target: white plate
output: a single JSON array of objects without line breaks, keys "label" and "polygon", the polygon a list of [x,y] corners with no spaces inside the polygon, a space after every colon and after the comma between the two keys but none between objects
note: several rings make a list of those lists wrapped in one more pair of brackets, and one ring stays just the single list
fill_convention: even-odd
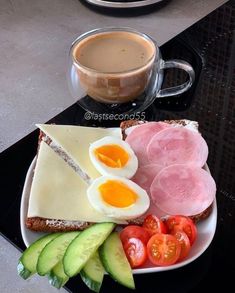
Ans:
[{"label": "white plate", "polygon": [[[209,217],[198,224],[197,223],[198,232],[198,236],[192,248],[188,257],[183,261],[179,263],[170,266],[164,267],[155,267],[149,263],[142,268],[133,270],[133,273],[137,274],[146,273],[158,272],[170,270],[182,267],[190,263],[199,257],[208,247],[212,241],[215,233],[217,220],[217,206],[216,199],[213,203],[213,208],[211,213]],[[31,185],[32,184],[33,172],[36,163],[36,159],[35,157],[31,164],[27,173],[22,195],[20,217],[21,231],[24,243],[28,247],[30,244],[41,236],[45,234],[45,233],[34,232],[29,230],[25,227],[25,222],[27,215],[29,197]],[[210,172],[208,167],[206,164],[205,169]]]}]

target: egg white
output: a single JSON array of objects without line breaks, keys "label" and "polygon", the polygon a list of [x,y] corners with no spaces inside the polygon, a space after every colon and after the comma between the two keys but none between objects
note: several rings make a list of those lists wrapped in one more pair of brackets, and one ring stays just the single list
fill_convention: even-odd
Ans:
[{"label": "egg white", "polygon": [[[90,145],[89,150],[89,154],[91,161],[96,169],[97,169],[97,171],[101,173],[101,175],[107,175],[121,176],[126,178],[130,178],[133,177],[136,172],[138,168],[138,160],[134,152],[129,145],[129,144],[122,140],[118,138],[110,136],[106,136],[106,137],[96,141]],[[118,168],[113,168],[106,165],[98,159],[96,155],[95,154],[95,150],[100,147],[106,145],[117,145],[122,148],[128,153],[129,157],[129,158],[125,166]]]},{"label": "egg white", "polygon": [[[147,192],[138,185],[132,181],[128,179],[122,177],[114,176],[101,176],[94,180],[87,190],[87,194],[90,204],[98,211],[102,213],[111,218],[114,218],[122,220],[129,220],[137,218],[144,214],[148,209],[150,205],[150,200]],[[116,180],[126,185],[136,193],[138,197],[135,203],[127,207],[121,208],[110,205],[103,200],[100,192],[99,191],[99,186],[103,184],[109,180]]]}]

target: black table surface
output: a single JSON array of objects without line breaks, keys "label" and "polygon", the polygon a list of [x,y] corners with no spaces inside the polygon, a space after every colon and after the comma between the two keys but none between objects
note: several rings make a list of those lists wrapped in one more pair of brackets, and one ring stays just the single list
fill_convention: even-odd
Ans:
[{"label": "black table surface", "polygon": [[[180,41],[191,45],[198,54],[202,63],[202,69],[197,86],[190,94],[182,99],[170,99],[162,103],[158,101],[143,113],[147,120],[179,119],[184,118],[198,121],[200,125],[200,130],[207,142],[210,150],[208,162],[211,172],[217,184],[218,217],[216,234],[210,246],[205,253],[192,263],[182,268],[172,271],[158,273],[135,275],[136,292],[193,292],[204,291],[209,286],[211,290],[218,288],[223,279],[223,288],[226,293],[233,284],[233,278],[235,271],[235,153],[235,8],[234,1],[229,1],[228,3],[189,29],[180,36]],[[36,152],[38,131],[34,131],[16,144],[0,154],[0,191],[1,195],[0,216],[0,232],[21,250],[25,248],[20,231],[19,217],[21,194],[27,170]],[[60,124],[68,124],[92,126],[117,126],[120,121],[108,121],[88,120],[84,118],[85,111],[75,104],[49,122]],[[127,292],[131,291],[119,285],[106,276],[101,292]],[[73,292],[90,292],[77,276],[70,281],[67,288]],[[173,51],[177,52],[174,41],[161,48],[167,59],[170,51],[168,47],[173,47]],[[170,83],[172,78],[181,79],[179,73],[171,73],[165,80],[165,84]],[[185,53],[180,50],[183,59]]]}]

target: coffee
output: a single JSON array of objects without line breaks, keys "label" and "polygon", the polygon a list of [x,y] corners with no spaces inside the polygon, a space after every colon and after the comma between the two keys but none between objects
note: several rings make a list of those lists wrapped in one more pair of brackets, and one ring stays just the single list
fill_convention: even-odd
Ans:
[{"label": "coffee", "polygon": [[86,67],[100,72],[111,73],[120,73],[136,69],[141,67],[145,65],[153,56],[155,51],[155,47],[148,41],[139,35],[127,32],[111,32],[109,33],[104,33],[92,36],[84,40],[75,48],[74,53],[74,58],[82,65]]},{"label": "coffee", "polygon": [[125,31],[112,31],[108,32],[94,34],[85,38],[74,44],[72,51],[72,56],[78,73],[81,86],[89,96],[100,102],[111,103],[122,103],[132,101],[143,93],[148,84],[151,74],[156,51],[154,43],[150,40],[137,33]]},{"label": "coffee", "polygon": [[[73,97],[79,105],[87,111],[105,114],[117,112],[118,113],[133,113],[139,111],[144,111],[157,98],[162,98],[180,95],[188,90],[195,80],[195,73],[191,65],[185,61],[176,59],[164,61],[161,57],[160,50],[155,42],[147,35],[139,32],[130,28],[109,28],[101,28],[90,31],[78,37],[73,43],[70,50],[70,54],[68,76],[69,88]],[[164,77],[164,69],[177,68],[185,71],[189,77],[188,81],[176,86],[162,89]],[[117,105],[122,103],[126,103],[123,105]]]}]

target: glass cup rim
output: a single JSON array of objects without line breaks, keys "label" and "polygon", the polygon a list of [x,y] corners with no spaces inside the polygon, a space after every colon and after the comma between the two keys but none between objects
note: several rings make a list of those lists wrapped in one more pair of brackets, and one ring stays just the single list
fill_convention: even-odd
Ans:
[{"label": "glass cup rim", "polygon": [[[154,60],[156,56],[159,49],[155,42],[151,37],[144,33],[138,31],[134,29],[127,27],[106,27],[104,28],[97,28],[89,31],[81,35],[76,39],[73,42],[70,49],[70,58],[72,57],[73,62],[77,67],[89,72],[95,73],[101,75],[103,74],[108,75],[114,75],[112,76],[119,75],[117,76],[133,73],[137,71],[142,70],[149,66]],[[147,61],[144,65],[137,67],[133,69],[120,72],[109,72],[101,71],[87,67],[80,63],[74,56],[73,51],[77,44],[88,37],[92,35],[104,33],[115,32],[127,32],[132,33],[138,35],[151,43],[155,49],[153,54]]]}]

